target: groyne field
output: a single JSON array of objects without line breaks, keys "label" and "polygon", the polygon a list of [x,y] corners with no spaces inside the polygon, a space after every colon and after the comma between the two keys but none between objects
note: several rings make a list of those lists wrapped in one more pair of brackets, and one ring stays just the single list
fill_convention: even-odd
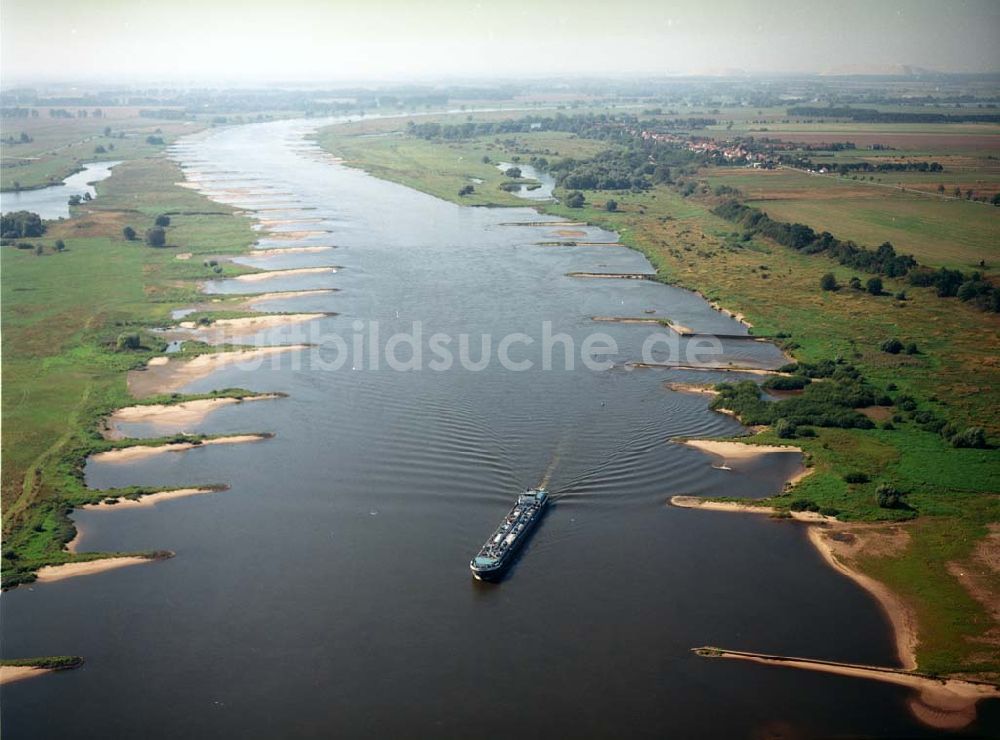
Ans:
[{"label": "groyne field", "polygon": [[[167,341],[152,329],[174,325],[170,311],[206,300],[198,285],[205,280],[255,272],[215,256],[245,252],[257,238],[250,219],[179,185],[184,175],[164,154],[164,148],[177,134],[195,132],[200,126],[144,120],[109,110],[96,128],[94,119],[64,122],[62,130],[38,123],[34,143],[46,147],[36,166],[15,169],[23,184],[63,174],[98,145],[115,144],[114,158],[125,160],[97,187],[98,197],[73,207],[70,219],[48,222],[44,234],[6,240],[2,248],[3,330],[3,577],[6,588],[35,578],[41,568],[121,558],[159,558],[170,554],[158,552],[119,553],[75,552],[65,547],[74,537],[71,508],[124,497],[132,499],[158,492],[153,489],[134,488],[93,491],[83,484],[83,466],[88,455],[138,444],[171,449],[214,441],[199,434],[135,440],[107,433],[102,420],[116,410],[136,405],[126,383],[128,371],[163,362]],[[174,393],[148,394],[140,400],[152,412],[174,405],[181,415],[219,399],[241,400],[260,395],[236,388],[190,397]],[[210,326],[212,319],[254,316],[243,304],[247,296],[220,299],[203,315]],[[214,345],[194,334],[172,358],[171,363],[239,348]],[[142,238],[159,216],[168,216],[164,247],[150,247]],[[128,129],[127,145],[119,145],[114,131]],[[125,228],[135,229],[137,239],[126,239]],[[217,490],[216,481],[204,481],[206,490]],[[151,136],[158,129],[154,143],[146,142],[147,127]],[[109,125],[113,135],[101,133]]]},{"label": "groyne field", "polygon": [[[836,523],[834,557],[891,590],[916,618],[915,663],[921,672],[1000,679],[1000,495],[1000,427],[994,410],[1000,405],[1000,314],[989,309],[990,292],[1000,274],[999,209],[989,203],[999,186],[1000,125],[896,124],[790,120],[786,109],[714,111],[701,122],[658,110],[630,116],[609,110],[601,122],[571,111],[558,118],[540,111],[517,127],[509,113],[492,129],[487,116],[432,121],[373,120],[327,129],[317,137],[324,148],[349,164],[457,203],[472,205],[533,205],[502,190],[506,177],[495,162],[527,162],[556,176],[558,203],[532,204],[544,212],[616,230],[623,243],[646,254],[661,281],[698,291],[720,307],[742,317],[754,333],[775,339],[794,359],[785,376],[764,382],[781,400],[772,403],[755,385],[725,385],[704,401],[764,430],[745,442],[800,446],[814,472],[763,503],[781,513],[810,510]],[[765,168],[733,164],[720,153],[737,133],[750,138],[764,123],[782,157],[799,156],[797,169],[770,161]],[[889,267],[885,252],[877,260],[815,247],[823,230],[874,252],[887,240],[898,254],[913,254],[917,263],[902,271]],[[815,231],[812,248],[785,243],[778,228],[762,229],[759,219],[731,220],[739,205],[763,209],[777,222],[798,221]],[[802,157],[826,164],[815,174],[803,173]],[[659,145],[642,130],[668,131]],[[948,280],[961,281],[964,293],[940,287]],[[840,142],[825,152],[815,149],[817,142]],[[923,161],[937,161],[942,167],[919,170]],[[942,266],[963,274],[940,273]]]}]

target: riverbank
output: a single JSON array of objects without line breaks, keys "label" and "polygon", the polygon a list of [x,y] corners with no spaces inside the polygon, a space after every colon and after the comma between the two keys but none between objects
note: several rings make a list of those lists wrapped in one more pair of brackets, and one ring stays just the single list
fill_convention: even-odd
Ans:
[{"label": "riverbank", "polygon": [[225,367],[242,366],[247,369],[258,369],[265,358],[272,358],[277,355],[309,349],[309,345],[278,345],[246,350],[240,350],[203,354],[189,360],[178,360],[164,357],[151,361],[143,368],[129,371],[127,381],[129,391],[134,398],[141,398],[174,392],[192,382]]},{"label": "riverbank", "polygon": [[926,725],[938,729],[955,731],[965,728],[977,718],[976,706],[981,700],[1000,699],[1000,688],[993,684],[957,679],[944,679],[917,673],[880,667],[765,654],[709,647],[693,648],[695,653],[704,657],[743,660],[769,666],[784,667],[878,681],[911,688],[916,693],[907,704],[916,718]]},{"label": "riverbank", "polygon": [[[980,590],[996,591],[995,582],[959,578],[979,546],[1000,516],[1000,473],[993,451],[957,448],[922,426],[921,413],[959,426],[980,425],[993,435],[1000,434],[993,408],[999,403],[1000,373],[993,358],[1000,353],[1000,318],[893,279],[885,279],[887,296],[905,289],[907,301],[893,301],[861,291],[822,292],[818,287],[821,276],[830,271],[846,286],[853,272],[822,255],[807,255],[758,237],[748,241],[733,237],[733,225],[711,214],[712,198],[685,198],[668,186],[657,186],[643,192],[613,193],[618,208],[612,213],[602,206],[611,193],[585,190],[582,209],[556,204],[533,205],[540,212],[617,231],[622,243],[644,254],[656,269],[656,280],[701,293],[710,303],[761,335],[774,337],[786,353],[809,363],[848,357],[870,383],[896,398],[913,400],[890,409],[891,418],[874,429],[813,428],[815,436],[793,440],[810,456],[814,472],[795,487],[796,500],[851,522],[893,522],[920,517],[909,527],[910,540],[902,550],[860,558],[855,567],[881,582],[916,608],[919,636],[917,659],[922,669],[939,673],[969,673],[1000,680],[1000,661],[992,634],[1000,628]],[[343,153],[349,164],[459,204],[462,173],[455,163],[478,160],[492,139],[429,141],[402,134],[393,138],[391,158],[356,126],[322,132],[318,139],[329,151]],[[887,355],[878,346],[887,336],[919,344],[920,355]],[[878,507],[876,489],[884,484],[906,492],[906,507]],[[412,172],[403,164],[412,155],[425,160],[435,176]],[[550,134],[521,133],[517,145],[528,148],[536,137],[547,142]],[[571,146],[591,145],[601,151],[615,145],[576,137]],[[554,147],[547,158],[593,156]],[[778,496],[769,504],[787,512],[792,498]],[[515,155],[500,146],[501,152],[485,151],[491,157]],[[390,123],[364,125],[392,131]]]},{"label": "riverbank", "polygon": [[254,401],[273,400],[283,397],[278,394],[256,394],[242,397],[220,397],[199,399],[172,404],[158,404],[136,405],[116,409],[105,421],[102,432],[105,439],[116,440],[125,437],[118,425],[129,423],[139,423],[148,424],[154,427],[172,427],[182,425],[195,425],[201,422],[213,411],[222,407]]}]

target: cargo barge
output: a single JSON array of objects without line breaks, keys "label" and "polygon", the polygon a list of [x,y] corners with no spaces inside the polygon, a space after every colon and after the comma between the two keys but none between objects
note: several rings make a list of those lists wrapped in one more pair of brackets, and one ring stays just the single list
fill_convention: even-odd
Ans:
[{"label": "cargo barge", "polygon": [[500,580],[517,552],[541,517],[544,510],[548,503],[548,492],[542,488],[529,490],[519,495],[515,505],[470,563],[470,569],[477,580],[493,581]]}]

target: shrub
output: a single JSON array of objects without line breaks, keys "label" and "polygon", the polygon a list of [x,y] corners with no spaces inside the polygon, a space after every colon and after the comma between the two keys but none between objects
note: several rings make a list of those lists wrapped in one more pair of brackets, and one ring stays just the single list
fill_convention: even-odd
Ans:
[{"label": "shrub", "polygon": [[813,438],[817,436],[816,432],[813,428],[809,427],[797,427],[796,432],[798,437],[809,438]]},{"label": "shrub", "polygon": [[581,208],[585,203],[584,195],[579,191],[573,191],[566,196],[566,206],[573,208]]},{"label": "shrub", "polygon": [[899,301],[907,301],[907,295],[905,290],[895,293],[895,299]]},{"label": "shrub", "polygon": [[918,347],[915,342],[911,342],[906,345],[905,350],[906,355],[916,355],[920,353]]},{"label": "shrub", "polygon": [[877,296],[881,295],[883,292],[883,283],[880,277],[871,277],[866,284],[866,290],[871,294]]},{"label": "shrub", "polygon": [[903,499],[904,495],[893,486],[889,484],[880,484],[876,490],[876,502],[879,507],[891,509],[898,508],[904,503]]},{"label": "shrub", "polygon": [[166,227],[170,225],[170,216],[163,214],[156,217],[155,222],[155,226],[160,227]]},{"label": "shrub", "polygon": [[786,419],[782,418],[777,421],[774,426],[774,431],[777,437],[784,439],[793,438],[795,437],[796,429],[795,424]]},{"label": "shrub", "polygon": [[807,377],[799,375],[792,376],[773,376],[767,379],[762,385],[764,388],[774,390],[801,390],[812,381]]},{"label": "shrub", "polygon": [[969,427],[951,437],[951,444],[957,448],[983,448],[987,447],[984,429],[981,427]]},{"label": "shrub", "polygon": [[808,511],[817,512],[821,509],[816,503],[808,499],[798,499],[791,502],[789,507],[791,511]]},{"label": "shrub", "polygon": [[506,170],[504,174],[508,177],[516,179],[522,177],[522,170],[518,167],[511,167]]},{"label": "shrub", "polygon": [[122,333],[117,337],[116,344],[116,350],[120,351],[135,350],[141,348],[141,342],[139,334],[135,333]]},{"label": "shrub", "polygon": [[82,203],[82,199],[80,195],[73,194],[75,195],[70,196],[68,200],[68,205],[73,206],[78,206]]},{"label": "shrub", "polygon": [[857,277],[852,277],[849,282],[850,287],[855,290],[862,290],[862,285],[860,279]]},{"label": "shrub", "polygon": [[610,212],[614,212],[618,210],[618,202],[610,198],[605,204],[606,211]]},{"label": "shrub", "polygon": [[840,514],[839,510],[833,507],[822,507],[819,512],[821,514],[828,517],[836,517]]},{"label": "shrub", "polygon": [[828,272],[821,277],[820,282],[820,286],[823,291],[836,291],[839,287],[837,283],[835,275],[831,272]]},{"label": "shrub", "polygon": [[882,342],[880,346],[881,351],[891,354],[898,354],[905,348],[901,341],[895,338],[891,338]]},{"label": "shrub", "polygon": [[63,240],[59,239],[54,243],[54,247],[57,252],[61,252],[65,250],[66,246]]},{"label": "shrub", "polygon": [[148,229],[145,236],[146,243],[152,247],[164,247],[166,244],[166,235],[164,229],[161,227],[153,227],[155,228]]},{"label": "shrub", "polygon": [[850,484],[861,484],[869,482],[870,479],[868,475],[860,471],[847,472],[843,477],[844,481]]},{"label": "shrub", "polygon": [[137,236],[135,229],[130,226],[125,226],[122,231],[124,239],[128,241],[132,241],[136,240]]},{"label": "shrub", "polygon": [[474,186],[468,183],[459,189],[458,194],[461,197],[472,194],[475,192]]}]

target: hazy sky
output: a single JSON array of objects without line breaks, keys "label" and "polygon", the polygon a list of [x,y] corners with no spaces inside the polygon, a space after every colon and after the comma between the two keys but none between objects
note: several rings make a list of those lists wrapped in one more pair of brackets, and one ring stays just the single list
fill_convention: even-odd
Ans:
[{"label": "hazy sky", "polygon": [[908,64],[944,71],[1000,71],[1000,2],[996,0],[494,0],[265,0],[0,0],[0,79],[5,85],[34,80],[185,81],[242,82],[372,79],[412,79],[444,75],[463,77],[588,74],[663,74],[698,73],[729,68],[755,72],[819,72],[840,66]]}]

